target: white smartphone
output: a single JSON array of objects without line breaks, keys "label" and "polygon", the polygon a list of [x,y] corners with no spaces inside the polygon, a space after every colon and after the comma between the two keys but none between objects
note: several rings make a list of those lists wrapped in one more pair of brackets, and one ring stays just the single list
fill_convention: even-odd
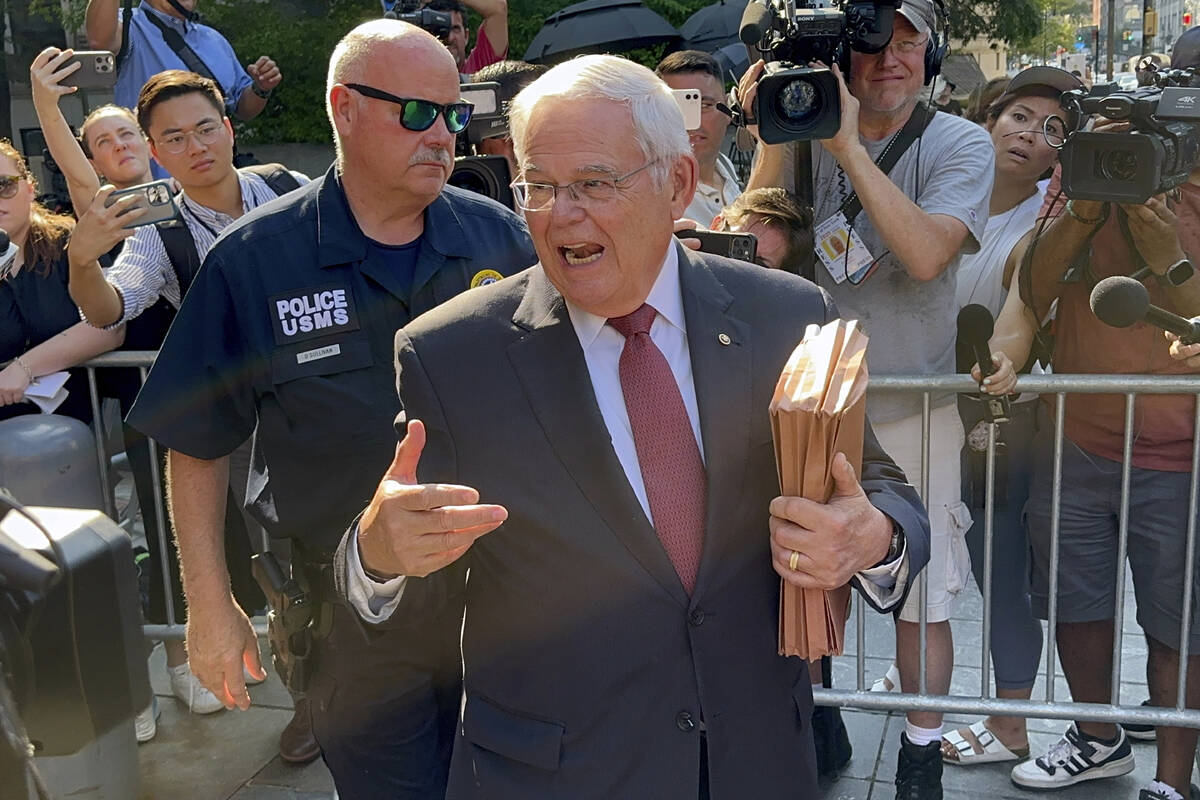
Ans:
[{"label": "white smartphone", "polygon": [[685,122],[685,127],[688,131],[699,129],[701,122],[701,92],[697,89],[671,89],[672,93],[683,114]]}]

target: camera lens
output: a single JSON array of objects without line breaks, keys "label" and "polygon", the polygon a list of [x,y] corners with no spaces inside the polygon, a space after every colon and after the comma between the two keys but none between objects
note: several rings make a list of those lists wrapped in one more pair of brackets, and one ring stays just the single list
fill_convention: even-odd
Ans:
[{"label": "camera lens", "polygon": [[817,110],[817,94],[813,85],[805,80],[795,80],[782,87],[776,95],[775,102],[776,108],[780,115],[789,122],[795,124],[803,123],[813,116]]},{"label": "camera lens", "polygon": [[1113,150],[1100,155],[1099,162],[1100,172],[1103,177],[1109,180],[1125,182],[1133,181],[1136,176],[1138,164],[1136,155],[1132,151],[1126,150]]}]

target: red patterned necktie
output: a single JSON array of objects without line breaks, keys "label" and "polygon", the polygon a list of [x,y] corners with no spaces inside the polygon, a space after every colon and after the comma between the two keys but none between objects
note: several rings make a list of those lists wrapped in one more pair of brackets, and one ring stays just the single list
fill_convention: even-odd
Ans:
[{"label": "red patterned necktie", "polygon": [[689,596],[693,591],[701,557],[706,517],[706,474],[697,443],[677,384],[666,359],[648,334],[658,312],[651,306],[645,304],[630,314],[607,320],[626,340],[619,362],[619,375],[639,463],[655,529]]}]

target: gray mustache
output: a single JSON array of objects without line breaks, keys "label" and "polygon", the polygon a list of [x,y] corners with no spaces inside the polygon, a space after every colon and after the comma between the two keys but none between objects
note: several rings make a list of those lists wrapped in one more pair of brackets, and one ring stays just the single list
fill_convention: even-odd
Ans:
[{"label": "gray mustache", "polygon": [[453,168],[453,157],[447,150],[441,149],[429,150],[419,151],[410,158],[409,165],[425,164],[430,163],[440,164],[447,169]]}]

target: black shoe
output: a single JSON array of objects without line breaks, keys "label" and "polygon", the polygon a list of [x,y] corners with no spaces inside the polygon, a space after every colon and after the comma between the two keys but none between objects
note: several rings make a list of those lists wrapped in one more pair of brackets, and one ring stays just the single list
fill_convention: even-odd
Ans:
[{"label": "black shoe", "polygon": [[940,740],[921,746],[912,744],[902,732],[895,782],[896,786],[896,800],[942,800],[943,792],[941,782],[943,769]]},{"label": "black shoe", "polygon": [[[1154,725],[1135,723],[1121,723],[1121,727],[1125,730],[1127,736],[1131,739],[1142,741],[1155,741],[1156,737],[1156,731]],[[1148,699],[1140,704],[1144,707],[1151,705]]]}]

